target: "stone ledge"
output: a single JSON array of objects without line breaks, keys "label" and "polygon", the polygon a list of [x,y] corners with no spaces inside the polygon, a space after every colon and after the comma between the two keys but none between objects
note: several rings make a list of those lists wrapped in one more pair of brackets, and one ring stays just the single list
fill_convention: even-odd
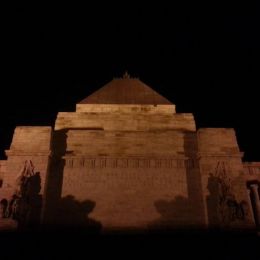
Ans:
[{"label": "stone ledge", "polygon": [[200,159],[202,157],[231,157],[242,158],[244,156],[244,152],[232,153],[214,153],[200,152],[198,153],[197,154],[197,159]]},{"label": "stone ledge", "polygon": [[5,154],[9,157],[10,156],[50,156],[52,153],[52,151],[48,150],[44,152],[34,151],[30,151],[14,150],[5,150]]}]

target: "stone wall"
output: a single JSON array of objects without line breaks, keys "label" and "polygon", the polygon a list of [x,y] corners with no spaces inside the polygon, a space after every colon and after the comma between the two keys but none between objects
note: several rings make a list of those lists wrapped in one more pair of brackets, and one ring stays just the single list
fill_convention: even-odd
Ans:
[{"label": "stone wall", "polygon": [[75,158],[67,157],[63,175],[62,198],[65,201],[71,199],[80,202],[81,205],[92,203],[93,207],[89,213],[88,217],[100,223],[104,229],[151,228],[165,227],[180,228],[178,229],[202,226],[203,212],[199,212],[194,204],[194,199],[189,192],[191,188],[187,186],[192,183],[186,179],[190,177],[190,173],[186,167],[192,168],[196,167],[183,158],[154,158],[144,157],[140,158],[136,157],[114,158]]},{"label": "stone wall", "polygon": [[[1,198],[9,198],[13,193],[16,180],[25,160],[31,160],[35,167],[35,171],[40,173],[41,179],[41,188],[40,193],[43,197],[43,215],[46,224],[83,226],[91,224],[104,230],[146,229],[167,228],[197,228],[202,227],[223,228],[250,228],[255,226],[254,215],[260,217],[252,209],[247,183],[253,181],[259,184],[260,176],[260,163],[241,163],[242,154],[239,150],[234,130],[230,129],[203,128],[197,132],[173,130],[141,131],[111,131],[82,129],[63,129],[52,132],[51,127],[16,127],[10,148],[7,152],[8,160],[0,162],[0,174],[4,174],[3,183],[0,193]],[[247,211],[238,211],[244,207],[246,205]],[[222,195],[225,188],[227,193]],[[225,200],[221,205],[220,200]]]},{"label": "stone wall", "polygon": [[[247,190],[243,165],[241,159],[242,155],[237,144],[235,133],[233,129],[213,129],[205,128],[197,132],[171,131],[112,131],[76,129],[55,131],[55,144],[56,164],[53,164],[53,179],[56,172],[60,172],[57,198],[62,197],[62,203],[79,207],[90,204],[92,209],[87,212],[88,218],[100,224],[104,229],[129,228],[143,228],[159,226],[181,227],[201,227],[250,228],[254,226],[254,222],[251,205]],[[218,204],[221,194],[215,191],[216,184],[220,190],[223,185],[230,188],[223,204]],[[76,223],[73,214],[69,214],[65,209],[63,215],[71,215],[71,219],[66,221]],[[55,190],[55,185],[50,190]]]},{"label": "stone wall", "polygon": [[[162,131],[113,131],[74,129],[66,129],[55,131],[52,136],[51,127],[18,127],[15,131],[12,143],[7,153],[8,161],[1,161],[1,169],[6,172],[2,188],[0,193],[1,197],[11,196],[17,176],[22,167],[25,160],[31,160],[35,166],[35,170],[41,174],[41,193],[44,198],[43,213],[45,224],[82,226],[91,224],[104,230],[146,229],[167,228],[197,228],[201,227],[250,228],[255,226],[247,185],[248,180],[255,179],[259,180],[259,164],[242,163],[241,156],[233,129],[200,129],[197,133],[174,130]],[[236,206],[242,206],[245,201],[249,209],[246,216],[237,215],[233,205],[229,207],[219,205],[219,198],[224,194],[216,193],[216,181],[219,188],[222,184],[231,187],[228,192]],[[52,150],[51,161],[49,161],[50,150]]]},{"label": "stone wall", "polygon": [[3,188],[0,194],[0,196],[9,199],[13,194],[16,184],[17,179],[23,167],[26,160],[31,160],[35,167],[34,171],[39,172],[41,180],[41,184],[40,194],[43,195],[45,186],[49,160],[51,139],[51,127],[29,127],[16,127],[11,144],[10,149],[6,151],[8,158],[6,162],[6,173],[4,177],[3,184]]},{"label": "stone wall", "polygon": [[[8,158],[6,162],[6,168],[2,187],[0,190],[0,200],[5,199],[10,203],[14,195],[19,187],[17,185],[17,180],[21,173],[26,161],[31,161],[34,167],[34,174],[31,180],[32,185],[30,188],[30,192],[31,196],[27,206],[30,207],[30,213],[28,219],[25,221],[26,213],[23,214],[24,218],[23,223],[27,222],[32,225],[36,225],[36,229],[42,221],[44,208],[46,203],[45,194],[46,178],[48,173],[50,152],[51,146],[52,131],[51,127],[29,127],[16,127],[11,144],[10,149],[6,151]],[[12,228],[17,228],[17,223],[12,219],[13,215],[9,215],[9,218],[2,219],[0,223],[0,230],[5,229],[10,226],[10,220],[12,223]]]},{"label": "stone wall", "polygon": [[[251,207],[251,202],[248,195],[246,183],[244,177],[244,170],[241,158],[243,154],[239,152],[239,148],[236,139],[235,133],[233,129],[213,128],[198,129],[198,154],[202,183],[203,195],[205,206],[205,213],[207,217],[209,227],[242,228],[254,227],[254,222]],[[240,206],[245,208],[244,209],[247,215],[243,216]],[[217,189],[221,186],[221,190]]]},{"label": "stone wall", "polygon": [[50,208],[55,211],[55,198],[62,197],[60,205],[61,210],[56,221],[62,223],[63,216],[67,216],[68,225],[80,223],[83,218],[77,214],[75,215],[71,212],[74,207],[78,208],[80,213],[86,208],[85,215],[95,223],[99,223],[105,230],[114,229],[139,228],[143,229],[160,227],[185,228],[205,226],[205,219],[199,169],[196,159],[197,147],[196,133],[192,132],[172,131],[112,131],[72,129],[70,130],[60,130],[54,132],[53,149],[54,156],[50,174],[50,183],[57,183],[49,186]]}]

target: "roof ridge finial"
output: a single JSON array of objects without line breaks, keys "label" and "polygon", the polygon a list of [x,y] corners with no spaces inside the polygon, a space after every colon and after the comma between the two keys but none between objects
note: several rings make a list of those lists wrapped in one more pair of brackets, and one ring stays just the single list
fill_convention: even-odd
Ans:
[{"label": "roof ridge finial", "polygon": [[130,75],[126,69],[125,73],[124,73],[122,78],[125,79],[130,79],[131,78]]}]

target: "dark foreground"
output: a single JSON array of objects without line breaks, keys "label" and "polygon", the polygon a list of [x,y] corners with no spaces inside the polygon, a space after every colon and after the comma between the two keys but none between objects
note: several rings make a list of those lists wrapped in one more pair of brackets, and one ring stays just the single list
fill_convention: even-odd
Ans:
[{"label": "dark foreground", "polygon": [[55,232],[4,232],[0,233],[0,243],[1,247],[0,259],[84,259],[90,259],[102,257],[104,259],[137,259],[141,258],[146,259],[213,259],[260,259],[260,236],[250,232],[217,232],[213,231],[201,232],[188,231],[182,232],[163,232],[140,234],[134,233],[130,234],[114,233],[99,235],[76,231],[69,231],[60,230]]}]

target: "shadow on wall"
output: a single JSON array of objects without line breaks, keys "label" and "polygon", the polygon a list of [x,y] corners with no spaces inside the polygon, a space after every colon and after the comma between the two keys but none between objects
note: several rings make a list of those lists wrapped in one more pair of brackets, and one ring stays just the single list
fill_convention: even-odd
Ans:
[{"label": "shadow on wall", "polygon": [[203,200],[202,179],[197,158],[198,147],[197,138],[197,134],[193,132],[186,132],[184,135],[184,154],[187,159],[185,165],[187,185],[188,198],[188,202],[191,208],[189,217],[192,224],[196,227],[205,228],[206,224],[205,207]]},{"label": "shadow on wall", "polygon": [[90,200],[86,200],[82,202],[75,200],[74,196],[70,195],[61,199],[59,205],[58,209],[55,217],[56,221],[55,227],[59,229],[74,230],[82,231],[83,230],[92,233],[99,233],[102,227],[101,223],[92,219],[88,216],[93,210],[95,207],[95,202]]},{"label": "shadow on wall", "polygon": [[170,201],[160,200],[154,202],[154,205],[157,211],[161,216],[161,217],[150,224],[148,228],[159,231],[165,231],[173,229],[184,229],[188,228],[191,223],[185,216],[191,212],[192,206],[188,198],[186,198],[182,196],[176,196],[175,199]]},{"label": "shadow on wall", "polygon": [[42,205],[42,195],[39,194],[41,189],[41,180],[40,173],[36,172],[35,174],[29,177],[23,178],[20,184],[20,191],[18,195],[16,194],[13,195],[11,201],[9,201],[6,209],[5,216],[7,218],[11,218],[17,221],[19,230],[35,230],[39,228],[40,222],[41,213]]},{"label": "shadow on wall", "polygon": [[29,178],[28,185],[24,200],[25,200],[25,207],[29,207],[28,211],[25,214],[25,222],[28,228],[32,228],[33,229],[39,227],[40,221],[41,212],[42,204],[42,195],[39,194],[41,189],[41,180],[40,173],[36,171],[35,175],[34,175]]},{"label": "shadow on wall", "polygon": [[218,222],[219,224],[218,215],[218,211],[219,193],[219,182],[217,177],[215,177],[211,174],[209,178],[208,179],[208,189],[210,194],[208,195],[206,200],[207,202],[208,219],[210,227],[211,226],[217,226]]},{"label": "shadow on wall", "polygon": [[63,177],[63,173],[65,164],[65,160],[62,157],[65,155],[67,147],[67,129],[64,130],[54,131],[52,138],[52,148],[51,146],[52,154],[52,159],[51,157],[48,173],[46,180],[45,197],[45,202],[43,216],[43,225],[48,226],[53,225],[54,218],[53,217],[56,213],[57,206],[60,202],[61,196]]},{"label": "shadow on wall", "polygon": [[196,133],[190,132],[184,133],[184,152],[183,156],[186,158],[185,163],[183,166],[186,173],[187,189],[187,196],[176,196],[173,200],[169,201],[163,200],[158,200],[153,203],[157,211],[161,216],[159,219],[151,224],[152,229],[167,231],[165,230],[190,230],[191,228],[195,230],[204,229],[206,221],[205,220],[205,209],[203,201],[203,194],[202,189],[201,176],[198,164],[196,157],[198,149],[197,144],[197,138]]},{"label": "shadow on wall", "polygon": [[62,130],[56,131],[53,133],[52,144],[52,149],[53,155],[49,166],[49,170],[47,178],[47,183],[45,192],[46,200],[44,209],[43,222],[43,226],[47,229],[80,230],[85,229],[83,230],[96,233],[101,230],[101,224],[98,222],[88,217],[88,214],[93,210],[95,206],[95,202],[88,200],[81,202],[77,201],[72,195],[62,198],[61,198],[63,178],[63,174],[65,165],[65,161],[62,157],[68,153],[67,148],[67,133],[69,129],[64,129]]}]

